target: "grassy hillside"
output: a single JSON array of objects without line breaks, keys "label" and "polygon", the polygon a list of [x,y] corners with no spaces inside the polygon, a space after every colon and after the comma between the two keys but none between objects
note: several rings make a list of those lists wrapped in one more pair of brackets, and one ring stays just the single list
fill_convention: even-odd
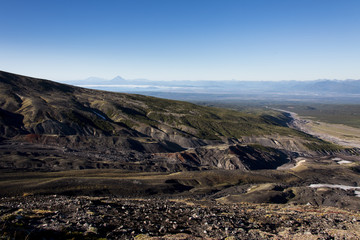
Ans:
[{"label": "grassy hillside", "polygon": [[293,152],[298,151],[304,152],[311,151],[321,152],[335,149],[342,150],[338,146],[322,141],[309,135],[287,127],[286,123],[290,120],[285,114],[273,111],[242,111],[213,107],[202,106],[186,102],[162,99],[148,96],[101,91],[88,89],[61,84],[55,82],[27,77],[4,72],[0,72],[0,138],[19,138],[31,143],[49,144],[76,149],[80,151],[86,150],[104,152],[134,151],[142,153],[177,152],[206,145],[236,143],[242,142],[247,144],[254,143]]},{"label": "grassy hillside", "polygon": [[[187,137],[194,137],[202,139],[217,140],[222,137],[231,138],[240,138],[241,136],[278,134],[283,135],[303,135],[284,126],[285,116],[275,113],[271,116],[260,113],[252,114],[225,109],[201,106],[185,102],[168,100],[139,95],[116,93],[85,89],[38,79],[0,72],[1,97],[0,102],[0,121],[17,133],[21,132],[45,134],[76,135],[95,135],[99,134],[108,135],[135,135],[140,133],[148,135],[144,129],[148,127],[170,134],[176,134]],[[8,119],[11,114],[19,120],[16,125],[9,123]]]},{"label": "grassy hillside", "polygon": [[[145,105],[133,105],[127,112],[127,121],[133,121],[133,124],[141,123],[150,124],[156,128],[163,124],[167,125],[199,138],[206,139],[219,139],[219,137],[229,137],[240,138],[241,136],[278,134],[285,135],[291,134],[298,135],[299,133],[281,125],[286,121],[285,116],[278,114],[271,116],[260,114],[252,114],[226,109],[200,106],[186,102],[174,101],[137,95],[128,96],[133,101],[140,101]],[[120,108],[111,110],[112,115],[116,114],[119,115],[125,110]]]}]

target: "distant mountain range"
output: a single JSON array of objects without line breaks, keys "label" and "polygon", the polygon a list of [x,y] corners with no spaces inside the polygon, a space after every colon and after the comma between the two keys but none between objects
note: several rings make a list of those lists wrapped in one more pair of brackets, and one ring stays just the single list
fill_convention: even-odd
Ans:
[{"label": "distant mountain range", "polygon": [[209,81],[205,80],[201,81],[179,80],[175,81],[157,81],[142,79],[127,80],[119,76],[109,80],[100,78],[92,77],[83,80],[63,82],[68,84],[95,89],[119,92],[141,93],[142,94],[169,98],[183,100],[192,100],[231,99],[294,99],[302,100],[305,99],[311,100],[316,99],[323,99],[334,100],[344,102],[360,102],[360,80],[329,80],[325,79],[310,81],[297,81],[293,80],[283,81],[247,81],[227,80]]}]

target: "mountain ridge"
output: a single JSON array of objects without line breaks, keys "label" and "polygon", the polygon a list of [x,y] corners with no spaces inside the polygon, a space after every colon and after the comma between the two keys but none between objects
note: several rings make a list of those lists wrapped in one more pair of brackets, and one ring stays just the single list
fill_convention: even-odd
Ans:
[{"label": "mountain ridge", "polygon": [[[288,115],[272,111],[253,114],[226,109],[200,106],[190,103],[132,94],[108,92],[71,86],[50,81],[22,76],[4,72],[0,72],[1,97],[0,102],[0,135],[4,139],[23,141],[33,144],[40,144],[64,147],[70,151],[85,151],[90,156],[102,154],[101,161],[114,157],[118,162],[109,165],[129,168],[128,159],[139,159],[142,165],[131,164],[130,168],[149,167],[144,165],[150,164],[150,169],[165,170],[186,169],[219,168],[232,169],[273,168],[284,163],[300,152],[316,151],[318,145],[318,151],[341,151],[341,148],[287,127]],[[246,158],[264,162],[259,164],[245,163]],[[256,147],[250,144],[259,144],[267,148]],[[168,157],[166,153],[179,153]]]}]

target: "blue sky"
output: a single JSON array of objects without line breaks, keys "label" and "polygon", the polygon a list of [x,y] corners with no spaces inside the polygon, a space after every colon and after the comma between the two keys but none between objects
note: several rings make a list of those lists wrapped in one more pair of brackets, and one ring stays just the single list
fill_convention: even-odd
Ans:
[{"label": "blue sky", "polygon": [[96,76],[106,78],[112,78],[118,75],[128,79],[143,78],[154,80],[308,80],[327,78],[332,79],[360,79],[360,1],[356,0],[201,0],[138,0],[96,1],[54,0],[50,1],[30,0],[0,0],[0,70],[55,80],[73,80]]}]

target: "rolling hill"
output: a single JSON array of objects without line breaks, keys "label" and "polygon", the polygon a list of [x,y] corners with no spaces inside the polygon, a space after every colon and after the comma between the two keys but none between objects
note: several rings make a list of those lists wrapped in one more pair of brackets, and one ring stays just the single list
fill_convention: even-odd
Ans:
[{"label": "rolling hill", "polygon": [[[293,156],[305,153],[320,153],[326,151],[342,151],[341,147],[336,146],[287,127],[287,122],[291,119],[286,114],[270,111],[251,114],[227,109],[200,106],[191,103],[131,94],[118,93],[87,89],[0,71],[0,134],[3,142],[21,143],[32,144],[62,148],[64,152],[76,152],[78,164],[74,164],[68,155],[59,162],[56,158],[49,159],[32,151],[27,151],[21,161],[4,157],[0,167],[21,168],[35,168],[48,170],[82,168],[109,168],[142,169],[161,171],[167,171],[222,168],[227,169],[251,169],[274,168],[291,160]],[[68,159],[64,164],[63,159]]]}]

